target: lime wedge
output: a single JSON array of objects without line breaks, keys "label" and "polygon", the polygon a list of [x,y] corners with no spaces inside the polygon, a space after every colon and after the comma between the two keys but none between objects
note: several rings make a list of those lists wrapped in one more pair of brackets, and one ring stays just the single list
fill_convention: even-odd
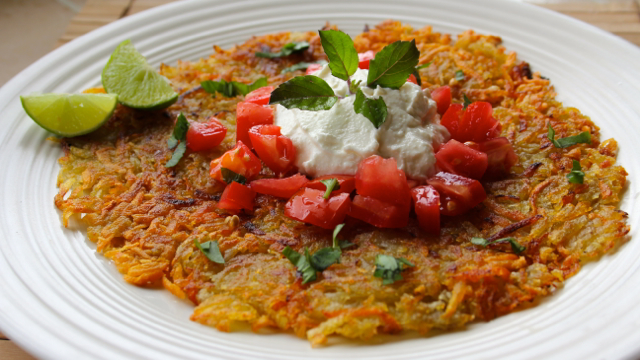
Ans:
[{"label": "lime wedge", "polygon": [[27,113],[38,125],[55,134],[66,137],[71,137],[86,134],[98,128],[109,119],[117,104],[117,96],[109,94],[35,94],[20,97],[23,107]]},{"label": "lime wedge", "polygon": [[124,40],[114,51],[102,72],[102,83],[106,91],[111,94],[117,94],[120,102],[125,105],[132,108],[154,110],[165,108],[177,101],[178,95],[171,87],[167,78],[159,74],[148,64],[146,60],[134,47],[129,40]]}]

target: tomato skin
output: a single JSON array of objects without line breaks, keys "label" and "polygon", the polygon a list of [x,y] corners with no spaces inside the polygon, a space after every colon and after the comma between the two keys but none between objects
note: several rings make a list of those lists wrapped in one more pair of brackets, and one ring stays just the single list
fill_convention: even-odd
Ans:
[{"label": "tomato skin", "polygon": [[463,104],[450,104],[450,105],[444,114],[441,119],[441,125],[447,128],[452,138],[462,142],[464,142],[460,140],[460,135],[458,132],[460,125],[460,118],[463,112]]},{"label": "tomato skin", "polygon": [[361,69],[369,69],[369,66],[370,60],[375,58],[375,53],[371,50],[370,50],[363,53],[358,53],[359,61],[359,66],[357,66]]},{"label": "tomato skin", "polygon": [[270,98],[271,94],[275,88],[274,86],[266,86],[257,89],[249,93],[245,97],[244,102],[253,103],[259,105],[268,105]]},{"label": "tomato skin", "polygon": [[479,143],[477,149],[487,154],[488,160],[488,167],[484,177],[486,179],[496,179],[501,178],[507,175],[511,167],[517,163],[518,157],[514,151],[512,145],[508,139],[504,137],[499,137]]},{"label": "tomato skin", "polygon": [[446,112],[449,107],[452,99],[450,86],[446,85],[441,87],[437,88],[431,92],[431,96],[437,105],[438,114],[442,115]]},{"label": "tomato skin", "polygon": [[483,152],[474,149],[453,139],[451,139],[439,149],[435,156],[438,167],[444,171],[474,179],[481,179],[487,169],[488,165],[487,155]]},{"label": "tomato skin", "polygon": [[319,70],[322,69],[323,65],[321,64],[310,64],[307,68],[305,74],[306,75],[310,75]]},{"label": "tomato skin", "polygon": [[289,200],[285,206],[285,215],[297,220],[308,223],[327,229],[333,229],[338,225],[343,223],[351,204],[350,195],[345,193],[333,196],[328,199],[323,199],[324,191],[307,188],[303,188]]},{"label": "tomato skin", "polygon": [[211,149],[219,145],[224,139],[228,130],[219,120],[212,116],[207,123],[192,122],[190,125],[186,135],[187,147],[193,151],[202,151]]},{"label": "tomato skin", "polygon": [[412,74],[408,77],[407,82],[410,82],[415,84],[418,85],[417,80],[414,74]]},{"label": "tomato skin", "polygon": [[249,135],[249,131],[253,126],[260,125],[266,125],[273,124],[274,115],[272,108],[248,102],[240,102],[237,104],[236,117],[236,135],[237,141],[242,141],[245,145],[251,149],[253,148]]},{"label": "tomato skin", "polygon": [[251,187],[255,192],[283,198],[290,198],[298,192],[302,188],[310,182],[303,174],[299,173],[290,177],[281,179],[269,178],[255,180],[250,183]]},{"label": "tomato skin", "polygon": [[351,193],[355,188],[355,177],[348,175],[327,175],[318,177],[313,180],[306,185],[306,187],[321,190],[326,192],[326,185],[320,182],[322,180],[326,180],[334,178],[338,181],[340,188],[337,190],[332,191],[332,194],[347,193]]},{"label": "tomato skin", "polygon": [[256,195],[255,191],[248,186],[243,185],[234,181],[227,185],[221,196],[220,200],[218,203],[218,208],[228,210],[237,211],[243,209],[251,211],[254,205],[254,200]]},{"label": "tomato skin", "polygon": [[410,203],[404,204],[394,204],[379,200],[372,197],[360,195],[356,195],[351,205],[348,215],[380,228],[399,228],[407,226],[410,210]]},{"label": "tomato skin", "polygon": [[239,141],[234,148],[224,153],[220,158],[213,160],[210,165],[210,176],[214,179],[224,184],[224,180],[221,171],[223,167],[228,169],[243,176],[249,180],[256,175],[262,170],[262,164],[260,161],[242,141]]},{"label": "tomato skin", "polygon": [[429,185],[414,187],[411,191],[415,212],[416,212],[419,224],[422,229],[431,234],[438,235],[440,232],[440,196],[436,189]]},{"label": "tomato skin", "polygon": [[411,198],[406,178],[404,171],[398,169],[396,160],[392,158],[387,159],[374,155],[360,162],[355,177],[356,189],[358,194],[375,198],[391,204],[410,204]]},{"label": "tomato skin", "polygon": [[486,102],[475,102],[467,106],[466,111],[461,104],[451,104],[448,109],[442,117],[441,124],[449,130],[452,138],[461,142],[473,141],[474,142],[482,142],[493,138],[499,135],[501,130],[501,125],[492,115],[492,105]]},{"label": "tomato skin", "polygon": [[461,176],[444,172],[440,172],[428,179],[427,183],[436,189],[440,196],[440,214],[448,216],[455,216],[463,214],[476,206],[486,199],[486,194],[481,184],[476,180]]},{"label": "tomato skin", "polygon": [[281,135],[280,127],[275,125],[260,125],[252,127],[249,131],[249,136],[254,146],[256,152],[262,161],[272,170],[278,174],[285,173],[295,168],[296,150],[291,140],[285,136]]}]

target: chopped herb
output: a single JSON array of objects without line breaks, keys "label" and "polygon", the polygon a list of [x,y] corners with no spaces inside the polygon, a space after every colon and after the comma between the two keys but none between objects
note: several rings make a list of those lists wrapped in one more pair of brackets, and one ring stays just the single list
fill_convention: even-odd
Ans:
[{"label": "chopped herb", "polygon": [[431,65],[432,61],[431,61],[429,62],[428,62],[424,64],[416,66],[416,70],[418,70],[429,67]]},{"label": "chopped herb", "polygon": [[228,82],[224,80],[215,81],[211,80],[202,81],[201,84],[202,88],[207,92],[212,94],[219,93],[226,97],[235,97],[239,95],[245,95],[257,89],[268,85],[268,81],[266,77],[262,77],[251,84],[246,84],[234,81]]},{"label": "chopped herb", "polygon": [[324,65],[328,63],[324,60],[320,60],[316,62],[300,62],[289,67],[285,68],[281,71],[281,75],[283,73],[291,72],[299,70],[305,70],[311,65],[317,64]]},{"label": "chopped herb", "polygon": [[236,173],[229,169],[223,167],[222,169],[221,167],[221,172],[224,182],[228,184],[235,181],[236,182],[243,185],[246,183],[246,179],[243,175]]},{"label": "chopped herb", "polygon": [[333,233],[333,246],[334,248],[338,247],[341,249],[345,249],[353,246],[357,245],[348,241],[338,239],[337,236],[338,234],[344,226],[346,224],[341,224],[336,226]]},{"label": "chopped herb", "polygon": [[365,96],[360,88],[356,94],[356,98],[354,102],[354,111],[359,114],[361,114],[371,121],[374,126],[378,129],[385,121],[387,117],[387,108],[383,98],[381,96],[377,99],[369,98]]},{"label": "chopped herb", "polygon": [[306,75],[293,78],[282,84],[271,93],[270,104],[274,104],[278,103],[290,109],[295,108],[314,111],[321,110],[328,110],[337,102],[338,98],[331,87],[322,79],[316,76],[310,75]]},{"label": "chopped herb", "polygon": [[572,171],[568,174],[567,175],[568,181],[571,183],[579,184],[583,184],[585,174],[584,173],[581,168],[580,162],[575,160],[573,160],[572,167]]},{"label": "chopped herb", "polygon": [[416,80],[417,85],[421,86],[422,84],[420,75],[417,67],[413,70],[412,76],[413,74]]},{"label": "chopped herb", "polygon": [[316,270],[312,267],[309,253],[307,248],[305,248],[305,253],[303,256],[288,246],[287,245],[283,251],[283,255],[297,268],[297,272],[301,274],[303,280],[302,285],[312,281],[316,280],[317,276],[316,274]]},{"label": "chopped herb", "polygon": [[455,77],[456,81],[463,81],[465,79],[465,75],[463,71],[461,70],[457,70],[455,73]]},{"label": "chopped herb", "polygon": [[477,237],[473,237],[470,243],[481,246],[486,247],[491,244],[509,242],[514,253],[518,254],[524,251],[526,247],[518,243],[515,238],[511,237],[498,239],[493,241],[489,241],[485,239]]},{"label": "chopped herb", "polygon": [[303,51],[309,48],[309,43],[305,41],[300,42],[296,42],[288,43],[283,46],[280,51],[276,52],[256,52],[255,55],[256,57],[267,58],[276,58],[288,56],[294,53]]},{"label": "chopped herb", "polygon": [[338,263],[341,255],[341,251],[340,247],[326,247],[320,249],[313,254],[310,259],[312,265],[314,269],[321,272],[323,271],[333,264]]},{"label": "chopped herb", "polygon": [[348,81],[350,76],[353,75],[358,68],[359,61],[358,54],[354,46],[353,41],[350,36],[341,31],[335,30],[328,30],[324,31],[320,30],[319,33],[323,48],[329,60],[329,65],[332,75],[343,80]]},{"label": "chopped herb", "polygon": [[183,156],[186,151],[186,135],[189,128],[189,123],[184,115],[180,113],[176,121],[172,134],[167,142],[169,149],[174,149],[171,159],[165,164],[165,167],[169,168],[177,165],[180,160]]},{"label": "chopped herb", "polygon": [[320,182],[324,184],[326,187],[326,191],[323,197],[325,199],[329,199],[330,196],[332,191],[337,190],[341,187],[340,186],[337,179],[335,178],[330,178],[332,179],[321,180]]},{"label": "chopped herb", "polygon": [[374,276],[378,277],[383,279],[382,285],[387,285],[403,279],[401,272],[405,270],[405,266],[412,267],[416,266],[404,258],[396,258],[392,256],[382,254],[378,254],[375,261],[376,267],[374,272]]},{"label": "chopped herb", "polygon": [[203,243],[199,243],[198,239],[194,239],[194,243],[197,248],[210,260],[215,263],[224,264],[225,261],[220,251],[219,246],[217,241],[208,241]]},{"label": "chopped herb", "polygon": [[186,151],[186,141],[181,141],[177,146],[174,151],[171,158],[165,165],[165,167],[170,168],[176,166]]},{"label": "chopped herb", "polygon": [[590,133],[586,131],[574,136],[564,137],[566,138],[555,139],[555,131],[549,123],[548,128],[548,138],[553,144],[557,148],[566,148],[580,143],[584,143],[591,144],[591,137]]},{"label": "chopped herb", "polygon": [[463,93],[464,106],[464,110],[465,109],[472,103],[470,99],[466,96],[467,95]]},{"label": "chopped herb", "polygon": [[388,88],[397,89],[402,86],[413,72],[418,63],[420,53],[415,44],[415,39],[410,42],[404,41],[397,41],[385,47],[375,55],[375,58],[370,61],[369,71],[367,79],[367,86],[374,89],[377,85]]}]

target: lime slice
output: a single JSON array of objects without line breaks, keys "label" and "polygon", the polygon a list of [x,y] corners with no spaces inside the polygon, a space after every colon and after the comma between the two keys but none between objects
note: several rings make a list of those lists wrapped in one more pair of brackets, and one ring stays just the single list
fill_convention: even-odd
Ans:
[{"label": "lime slice", "polygon": [[167,78],[159,74],[148,64],[146,60],[134,47],[129,40],[125,40],[113,52],[102,73],[102,83],[105,89],[109,93],[118,95],[118,100],[123,104],[131,108],[155,110],[168,107],[177,100],[178,95],[171,87]]},{"label": "lime slice", "polygon": [[86,134],[98,128],[109,119],[117,104],[117,96],[110,94],[35,94],[20,97],[23,107],[29,116],[39,125],[45,129],[57,135],[68,137]]}]

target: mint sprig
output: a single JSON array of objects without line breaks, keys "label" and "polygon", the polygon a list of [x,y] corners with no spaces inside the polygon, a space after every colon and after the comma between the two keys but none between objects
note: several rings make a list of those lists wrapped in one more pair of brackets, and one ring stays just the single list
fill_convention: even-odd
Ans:
[{"label": "mint sprig", "polygon": [[276,58],[285,57],[295,53],[303,51],[309,48],[310,44],[304,40],[300,42],[294,42],[288,43],[283,46],[280,51],[276,52],[256,52],[255,55],[256,57],[267,58],[271,58],[269,59]]},{"label": "mint sprig", "polygon": [[173,132],[167,142],[168,148],[174,150],[171,158],[165,165],[165,167],[169,168],[177,165],[179,161],[183,156],[186,151],[186,135],[188,131],[190,125],[183,113],[180,113],[176,121]]},{"label": "mint sprig", "polygon": [[357,51],[355,49],[353,41],[349,35],[337,30],[328,30],[324,31],[320,30],[319,33],[323,48],[329,60],[329,65],[332,75],[345,81],[349,81],[349,77],[355,73],[358,68],[359,60]]},{"label": "mint sprig", "polygon": [[288,109],[295,108],[314,111],[331,109],[338,99],[334,91],[323,79],[313,75],[306,75],[293,78],[282,84],[271,93],[269,104],[280,104]]},{"label": "mint sprig", "polygon": [[394,89],[397,89],[405,83],[408,78],[414,71],[418,63],[420,53],[415,44],[415,39],[410,42],[404,41],[397,41],[385,47],[379,52],[375,56],[370,62],[367,80],[367,86],[374,88],[378,86]]},{"label": "mint sprig", "polygon": [[385,121],[388,115],[386,103],[382,97],[375,99],[366,97],[360,88],[356,94],[356,98],[354,102],[354,111],[359,114],[361,114],[371,121],[377,130]]},{"label": "mint sprig", "polygon": [[590,133],[586,131],[574,136],[564,137],[566,138],[555,139],[555,131],[549,123],[548,128],[548,138],[553,144],[557,148],[564,148],[569,147],[575,145],[579,143],[584,143],[591,144],[591,137]]},{"label": "mint sprig", "polygon": [[268,85],[268,81],[266,77],[263,77],[250,84],[246,84],[234,81],[228,82],[222,79],[218,81],[208,80],[201,82],[201,87],[207,92],[212,94],[219,93],[226,97],[235,97],[239,95],[245,95],[257,89]]}]

